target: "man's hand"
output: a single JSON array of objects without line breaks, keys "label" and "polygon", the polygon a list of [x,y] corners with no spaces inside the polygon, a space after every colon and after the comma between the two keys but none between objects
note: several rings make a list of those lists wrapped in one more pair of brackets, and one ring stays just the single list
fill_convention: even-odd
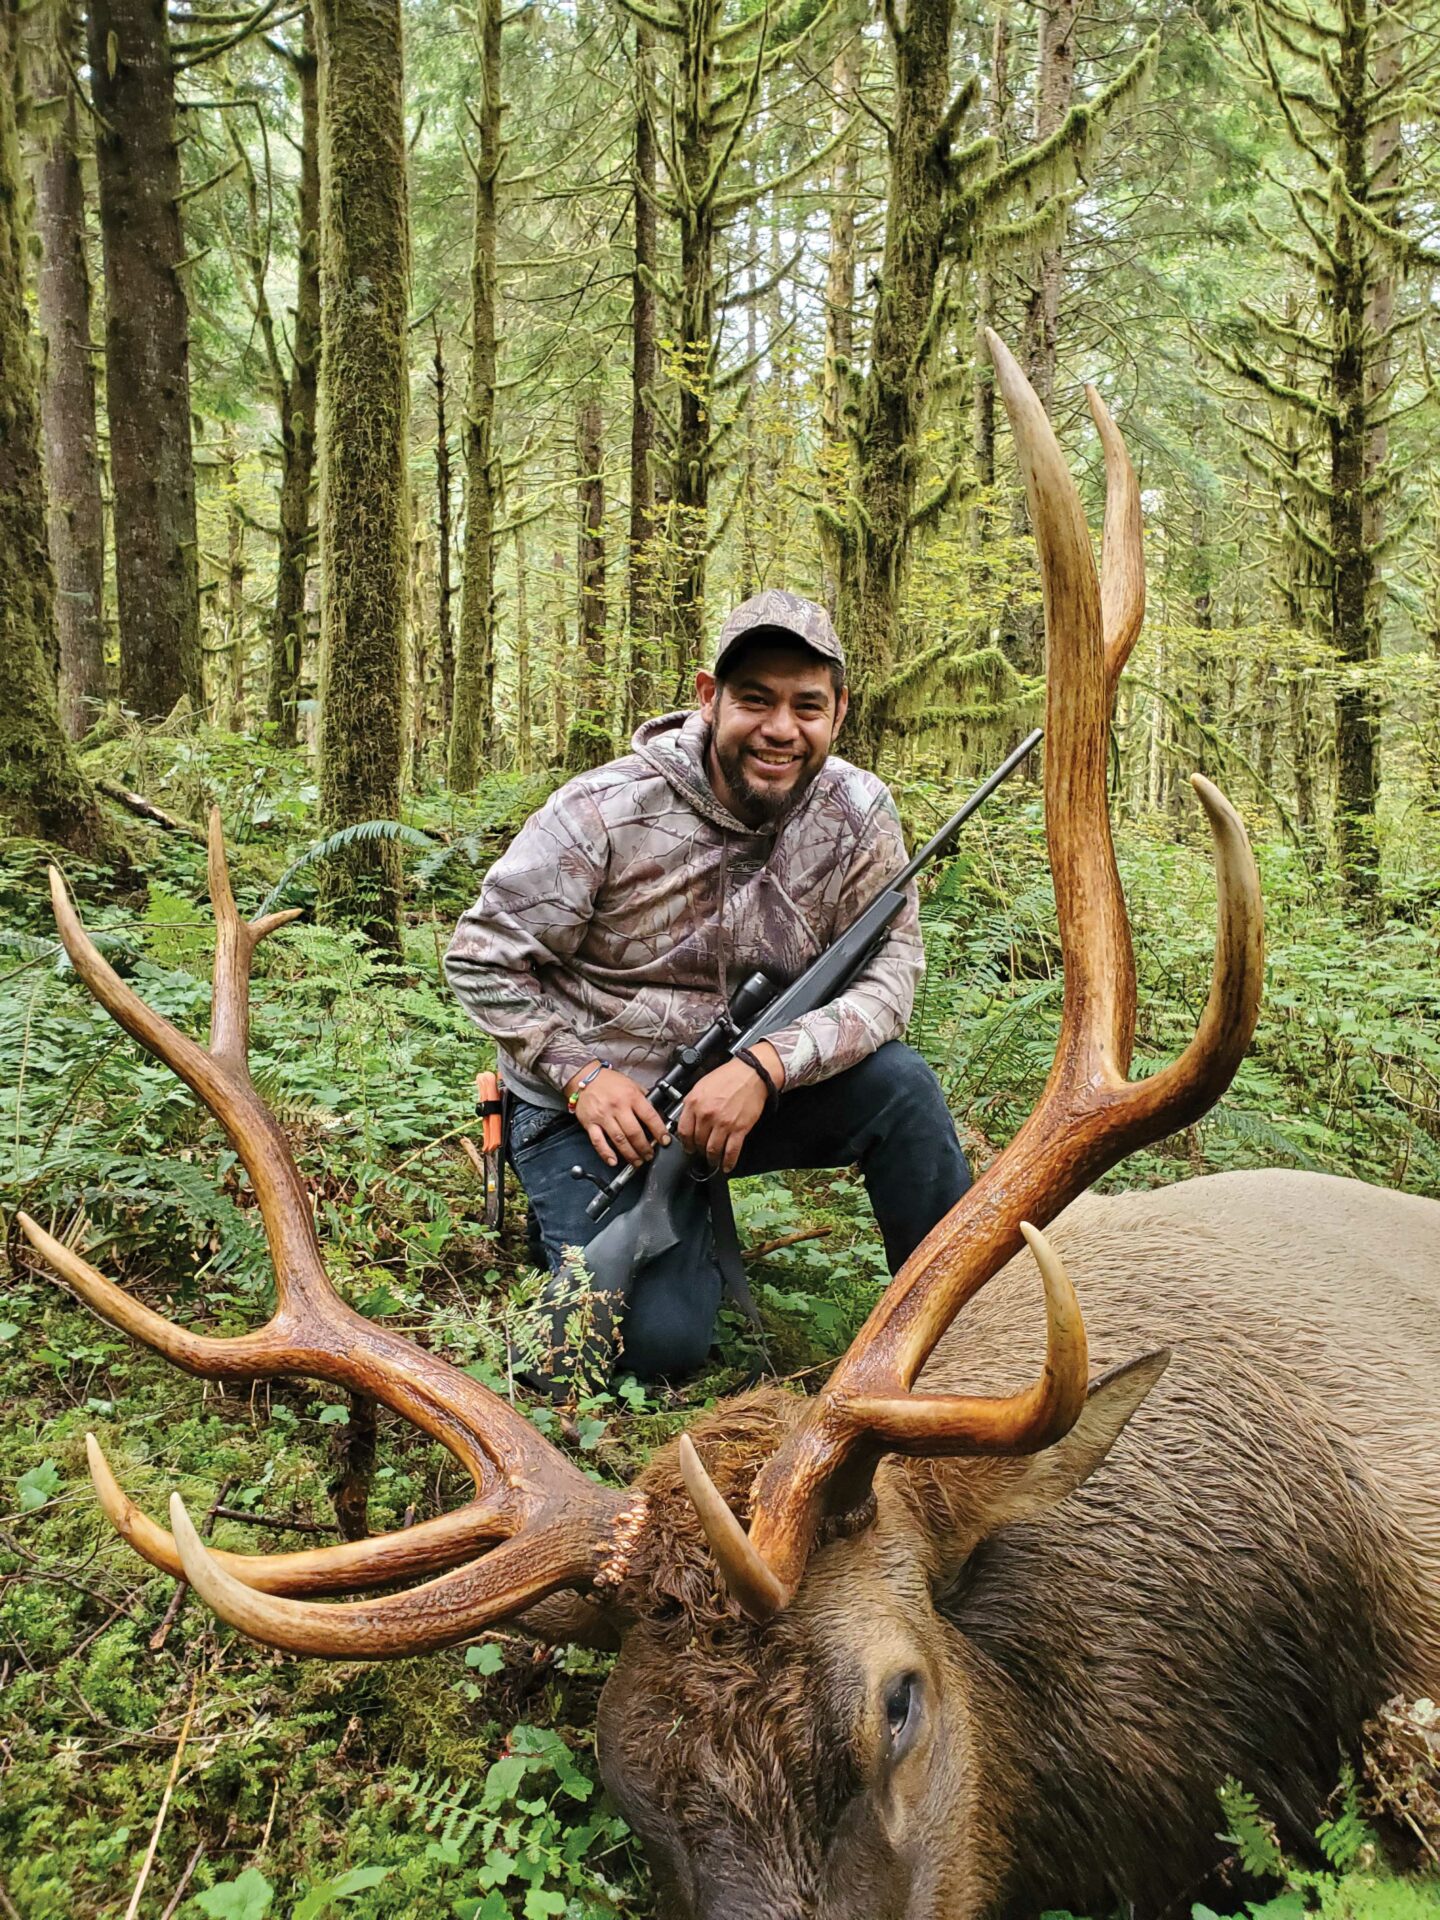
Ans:
[{"label": "man's hand", "polygon": [[[678,1136],[687,1150],[706,1160],[712,1168],[728,1173],[733,1171],[747,1135],[765,1111],[768,1096],[765,1084],[748,1063],[733,1059],[702,1078],[687,1095],[677,1123]],[[752,1050],[766,1067],[777,1090],[783,1087],[785,1075],[778,1054],[768,1042],[760,1041]]]},{"label": "man's hand", "polygon": [[[669,1142],[668,1128],[639,1085],[617,1069],[601,1069],[580,1094],[573,1111],[603,1162],[610,1167],[618,1166],[617,1155],[631,1165],[639,1165],[652,1159],[657,1145]],[[589,1068],[572,1077],[565,1090],[568,1096]]]}]

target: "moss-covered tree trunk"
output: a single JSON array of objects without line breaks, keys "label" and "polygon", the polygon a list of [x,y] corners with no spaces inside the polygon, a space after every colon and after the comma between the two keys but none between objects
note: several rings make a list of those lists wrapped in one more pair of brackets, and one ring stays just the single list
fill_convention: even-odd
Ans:
[{"label": "moss-covered tree trunk", "polygon": [[266,714],[280,745],[295,744],[303,657],[306,576],[310,560],[320,344],[320,210],[318,57],[313,13],[306,11],[302,50],[295,64],[301,103],[301,165],[297,209],[299,244],[291,361],[281,397],[282,478],[278,507],[279,530],[275,598],[271,622]]},{"label": "moss-covered tree trunk", "polygon": [[715,176],[711,94],[718,8],[714,0],[685,0],[675,117],[680,174],[675,184],[680,261],[678,312],[678,407],[671,481],[670,517],[675,569],[670,611],[674,678],[678,686],[686,683],[703,656],[705,586],[713,444],[711,411],[714,341]]},{"label": "moss-covered tree trunk", "polygon": [[903,26],[890,14],[896,79],[889,153],[886,234],[868,372],[861,392],[854,488],[858,507],[837,526],[838,620],[850,661],[849,751],[867,765],[878,759],[884,720],[885,691],[898,651],[900,610],[909,569],[909,524],[920,477],[920,433],[930,388],[930,368],[945,301],[942,261],[947,229],[948,156],[940,135],[948,104],[953,0],[913,0]]},{"label": "moss-covered tree trunk", "polygon": [[448,385],[442,333],[436,327],[433,366],[433,386],[436,421],[436,494],[438,566],[437,623],[441,688],[441,732],[448,749],[452,721],[455,662],[452,621],[452,489],[448,408]]},{"label": "moss-covered tree trunk", "polygon": [[[981,90],[973,74],[952,93],[949,79],[954,0],[913,0],[902,21],[893,7],[885,9],[896,73],[888,148],[886,231],[869,364],[860,394],[854,434],[855,480],[845,516],[821,509],[839,563],[838,622],[847,642],[852,692],[847,731],[855,757],[874,762],[898,704],[920,684],[943,677],[952,642],[943,635],[902,656],[901,616],[914,539],[955,499],[964,475],[958,463],[921,497],[923,436],[937,350],[947,334],[951,265],[970,262],[984,249],[999,251],[1052,237],[1063,203],[1057,192],[1070,178],[1087,144],[1153,65],[1153,41],[1085,109],[1072,109],[1049,135],[1002,164],[994,135],[956,144]],[[1003,218],[1022,195],[1037,204],[1008,222]]]},{"label": "moss-covered tree trunk", "polygon": [[578,612],[582,675],[580,697],[572,710],[565,754],[566,770],[577,771],[603,763],[610,756],[609,691],[606,669],[606,602],[602,415],[599,399],[588,395],[578,405],[576,423],[578,537],[577,542]]},{"label": "moss-covered tree trunk", "polygon": [[59,704],[62,721],[71,738],[79,738],[93,721],[106,693],[104,650],[104,534],[91,337],[91,289],[85,247],[85,196],[79,145],[78,109],[69,67],[78,54],[78,21],[72,6],[64,4],[53,9],[39,83],[50,103],[49,114],[32,146],[36,220],[41,246],[36,299],[45,351],[42,393],[42,428],[48,496],[48,535],[56,585],[55,622],[59,663]]},{"label": "moss-covered tree trunk", "polygon": [[[400,0],[321,0],[317,10],[320,67],[321,255],[320,534],[322,583],[320,773],[321,822],[327,835],[361,821],[398,814],[404,751],[403,703],[409,502],[407,480],[409,247]],[[393,843],[358,842],[326,865],[323,904],[329,918],[360,926],[381,946],[399,948],[400,868]]]},{"label": "moss-covered tree trunk", "polygon": [[461,609],[455,657],[453,709],[449,749],[449,781],[457,791],[470,790],[489,765],[494,747],[496,517],[500,495],[501,473],[496,433],[497,325],[497,201],[501,160],[501,0],[480,0],[477,23],[480,58],[478,110],[474,114],[481,142],[476,164],[474,235],[472,263],[472,335],[469,390],[464,433],[466,506]]},{"label": "moss-covered tree trunk", "polygon": [[0,0],[0,832],[38,836],[86,854],[105,852],[107,833],[92,789],[80,771],[60,720],[49,656],[52,647],[53,589],[46,533],[45,493],[41,462],[39,383],[29,335],[24,276],[28,237],[22,226],[23,186],[15,112],[17,47],[20,16],[19,0]]},{"label": "moss-covered tree trunk", "polygon": [[120,697],[145,719],[165,716],[183,696],[198,707],[203,699],[199,626],[195,495],[188,358],[188,313],[181,268],[185,257],[179,206],[181,180],[176,131],[174,73],[165,0],[91,0],[88,12],[88,50],[96,117],[96,145],[106,292],[106,376],[120,644]]}]

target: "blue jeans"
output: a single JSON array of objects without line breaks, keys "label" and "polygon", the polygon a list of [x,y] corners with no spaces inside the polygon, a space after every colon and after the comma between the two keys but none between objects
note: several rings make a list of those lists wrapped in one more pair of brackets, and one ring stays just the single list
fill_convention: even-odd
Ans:
[{"label": "blue jeans", "polygon": [[[745,1143],[733,1178],[803,1168],[860,1167],[892,1274],[968,1188],[971,1176],[938,1082],[930,1067],[909,1047],[892,1041],[852,1068],[819,1083],[783,1094],[777,1112],[762,1116]],[[642,1377],[684,1375],[704,1364],[722,1291],[705,1188],[697,1182],[680,1244],[645,1265],[635,1278],[625,1322],[622,1366]],[[517,1100],[511,1105],[508,1151],[530,1205],[531,1260],[553,1272],[560,1268],[565,1246],[584,1246],[600,1228],[584,1211],[596,1189],[569,1174],[575,1164],[604,1180],[609,1174],[577,1122]],[[625,1212],[638,1199],[642,1183],[634,1182],[618,1197],[611,1215]]]}]

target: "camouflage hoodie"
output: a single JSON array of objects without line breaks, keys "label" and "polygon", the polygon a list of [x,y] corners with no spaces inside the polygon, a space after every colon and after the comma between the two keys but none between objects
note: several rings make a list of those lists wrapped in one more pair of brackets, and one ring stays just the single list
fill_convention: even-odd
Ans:
[{"label": "camouflage hoodie", "polygon": [[[640,727],[629,755],[572,779],[532,816],[486,876],[478,902],[462,917],[446,956],[447,977],[469,1016],[496,1041],[503,1076],[522,1099],[559,1107],[566,1082],[599,1056],[648,1086],[680,1045],[703,1030],[745,975],[758,967],[787,984],[852,920],[907,857],[890,793],[877,777],[832,755],[780,827],[751,828],[720,804],[705,773],[708,729],[697,712],[667,714]],[[785,1067],[787,1088],[819,1081],[850,1066],[905,1030],[923,963],[914,890],[879,953],[843,995],[770,1038]]]}]

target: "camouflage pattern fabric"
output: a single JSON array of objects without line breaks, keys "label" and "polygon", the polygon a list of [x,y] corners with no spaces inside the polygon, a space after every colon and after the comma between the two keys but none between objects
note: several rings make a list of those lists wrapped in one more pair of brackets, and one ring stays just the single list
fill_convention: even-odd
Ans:
[{"label": "camouflage pattern fabric", "polygon": [[[495,1039],[504,1078],[523,1099],[553,1107],[563,1105],[563,1087],[586,1063],[601,1056],[646,1086],[659,1076],[677,1048],[704,1029],[746,974],[760,967],[782,986],[794,978],[847,926],[907,859],[898,815],[879,778],[832,755],[779,828],[752,829],[722,807],[705,776],[706,727],[698,713],[666,715],[639,728],[629,755],[570,780],[530,819],[486,877],[480,897],[460,921],[444,962],[452,986],[471,1019]],[[819,1081],[856,1063],[905,1030],[923,963],[914,888],[881,950],[843,996],[770,1037],[785,1068],[787,1088]]]}]

